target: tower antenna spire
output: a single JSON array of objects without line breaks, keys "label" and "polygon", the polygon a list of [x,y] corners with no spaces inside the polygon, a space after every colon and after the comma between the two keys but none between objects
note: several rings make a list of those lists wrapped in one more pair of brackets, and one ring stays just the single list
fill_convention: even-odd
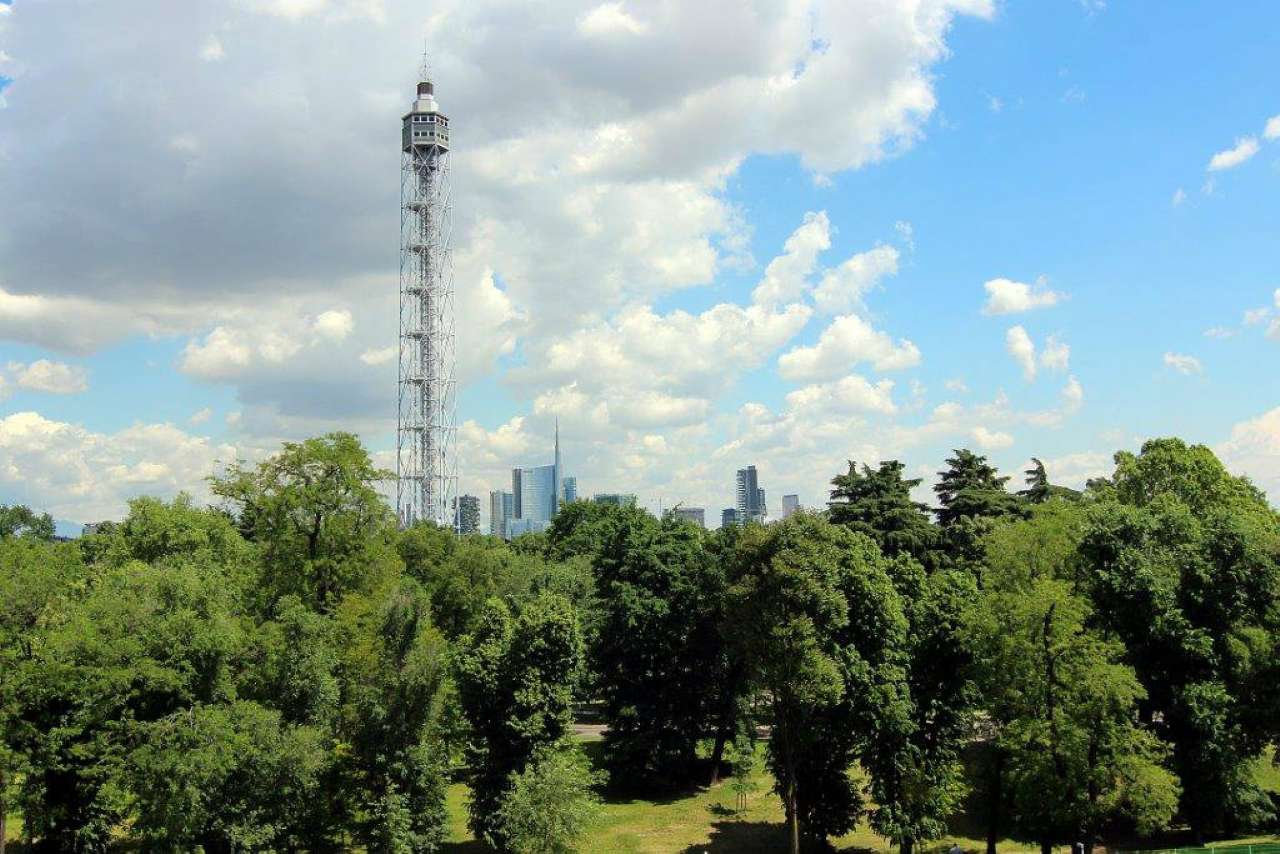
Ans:
[{"label": "tower antenna spire", "polygon": [[419,67],[419,82],[429,82],[432,80],[431,73],[431,65],[429,55],[429,49],[428,38],[424,35],[424,40],[422,56]]}]

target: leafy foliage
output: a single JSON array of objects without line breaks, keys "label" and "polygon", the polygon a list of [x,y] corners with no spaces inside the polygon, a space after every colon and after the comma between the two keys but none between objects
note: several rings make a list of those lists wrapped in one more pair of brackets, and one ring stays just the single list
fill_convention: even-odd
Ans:
[{"label": "leafy foliage", "polygon": [[1228,474],[1208,449],[1166,439],[1147,442],[1139,455],[1118,454],[1113,500],[1099,501],[1090,508],[1080,550],[1088,571],[1089,591],[1101,622],[1125,644],[1125,656],[1145,688],[1142,717],[1172,748],[1173,766],[1185,785],[1180,810],[1199,833],[1259,825],[1270,817],[1271,809],[1246,770],[1274,732],[1254,699],[1256,688],[1277,666],[1276,634],[1280,617],[1280,529],[1275,516],[1252,484]]},{"label": "leafy foliage", "polygon": [[999,476],[995,467],[990,465],[984,456],[977,455],[966,449],[958,449],[953,452],[954,456],[946,460],[947,468],[939,473],[939,481],[934,487],[940,506],[936,512],[939,524],[947,528],[964,518],[975,519],[997,517],[1019,512],[1018,499],[1006,491],[1007,476]]},{"label": "leafy foliage", "polygon": [[0,505],[0,539],[20,536],[49,541],[53,539],[55,534],[55,524],[49,513],[36,514],[26,505]]},{"label": "leafy foliage", "polygon": [[514,775],[510,791],[499,809],[497,820],[509,850],[518,854],[571,854],[599,814],[599,800],[594,791],[597,777],[577,750],[569,748],[544,751],[522,771]]},{"label": "leafy foliage", "polygon": [[391,474],[376,468],[354,435],[334,433],[300,443],[285,443],[281,453],[249,469],[239,462],[211,482],[214,493],[227,501],[245,538],[260,545],[264,582],[271,594],[296,596],[318,611],[330,612],[345,593],[370,588],[390,573],[395,555],[391,543],[396,518],[374,487]]},{"label": "leafy foliage", "polygon": [[721,565],[711,559],[698,529],[673,518],[661,521],[634,507],[610,507],[590,514],[595,536],[587,538],[565,525],[552,530],[551,543],[562,553],[567,541],[592,544],[601,605],[601,620],[591,658],[608,726],[605,735],[606,760],[614,783],[634,786],[686,779],[694,767],[698,740],[718,734],[725,738],[723,709],[733,704],[734,683],[720,631],[726,583]]},{"label": "leafy foliage", "polygon": [[583,659],[581,636],[573,610],[566,600],[549,593],[526,604],[514,618],[506,603],[492,599],[481,614],[475,631],[460,641],[454,667],[460,703],[471,729],[467,760],[471,787],[470,826],[475,833],[503,849],[508,842],[498,814],[513,785],[513,776],[523,772],[543,750],[559,745],[569,731],[572,693]]},{"label": "leafy foliage", "polygon": [[729,628],[754,682],[768,699],[772,731],[767,758],[791,828],[793,854],[799,850],[800,832],[818,837],[849,831],[863,808],[862,795],[849,772],[855,761],[866,751],[871,733],[889,716],[902,713],[896,707],[906,688],[903,650],[907,626],[900,599],[874,542],[803,511],[769,528],[747,527],[738,543]]},{"label": "leafy foliage", "polygon": [[850,460],[848,472],[833,478],[829,506],[829,517],[832,522],[846,526],[875,540],[883,553],[891,558],[905,553],[928,567],[934,564],[939,533],[930,522],[927,505],[914,501],[909,493],[921,484],[921,479],[907,479],[902,476],[905,469],[903,462],[884,461],[874,470],[864,464],[860,471],[854,462]]},{"label": "leafy foliage", "polygon": [[[0,507],[0,816],[16,805],[37,851],[105,851],[125,834],[149,850],[363,850],[428,854],[443,844],[445,781],[459,771],[471,786],[470,827],[503,851],[565,852],[584,847],[599,782],[568,742],[574,699],[600,700],[607,724],[605,757],[615,784],[683,781],[710,744],[715,768],[731,735],[735,793],[749,788],[755,725],[772,726],[765,757],[790,824],[792,848],[867,821],[907,853],[939,836],[971,786],[990,807],[989,839],[1008,832],[1041,846],[1153,831],[1185,819],[1201,835],[1266,825],[1275,809],[1252,775],[1256,761],[1280,738],[1280,517],[1247,480],[1230,476],[1208,449],[1164,438],[1117,456],[1114,476],[1092,480],[1083,496],[1054,484],[1036,459],[1018,496],[983,457],[957,450],[941,474],[937,523],[914,501],[902,462],[854,466],[833,479],[829,513],[709,532],[635,508],[566,504],[548,532],[511,543],[419,525],[401,531],[378,491],[381,473],[353,436],[339,433],[292,445],[257,465],[235,464],[212,483],[222,507],[197,508],[189,496],[131,501],[128,516],[72,543],[54,542],[52,520],[21,507]],[[970,747],[993,759],[980,775],[966,777],[959,755]]]}]

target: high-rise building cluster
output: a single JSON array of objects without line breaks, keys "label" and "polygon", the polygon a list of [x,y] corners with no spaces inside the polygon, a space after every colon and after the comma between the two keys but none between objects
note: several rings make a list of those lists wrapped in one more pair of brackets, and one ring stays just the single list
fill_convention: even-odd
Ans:
[{"label": "high-rise building cluster", "polygon": [[[507,539],[547,530],[562,505],[579,499],[577,477],[564,476],[558,427],[555,436],[553,461],[547,465],[512,468],[512,489],[491,491],[489,495],[489,534]],[[761,486],[756,465],[750,465],[736,471],[736,506],[723,509],[720,518],[721,526],[765,522],[768,517],[765,489]],[[456,524],[465,533],[478,530],[478,500],[471,496],[463,496],[461,513]],[[678,504],[665,515],[687,520],[700,527],[707,527],[707,510],[703,507]],[[637,506],[636,494],[602,492],[593,494],[590,500],[598,504],[623,507]],[[786,518],[800,509],[798,494],[782,495],[781,518]],[[469,521],[473,505],[476,513],[476,522]]]},{"label": "high-rise building cluster", "polygon": [[512,468],[512,491],[490,491],[490,533],[508,539],[527,533],[545,532],[563,503],[577,499],[577,477],[564,477],[557,425],[555,437],[553,462],[548,465]]}]

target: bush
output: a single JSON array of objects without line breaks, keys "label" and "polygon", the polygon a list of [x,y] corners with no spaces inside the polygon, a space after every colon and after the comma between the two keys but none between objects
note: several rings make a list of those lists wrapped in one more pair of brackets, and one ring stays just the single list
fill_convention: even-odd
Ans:
[{"label": "bush", "polygon": [[520,854],[570,854],[598,814],[599,801],[592,787],[599,781],[578,750],[562,748],[544,754],[521,773],[513,775],[513,786],[499,810],[498,820],[510,851]]}]

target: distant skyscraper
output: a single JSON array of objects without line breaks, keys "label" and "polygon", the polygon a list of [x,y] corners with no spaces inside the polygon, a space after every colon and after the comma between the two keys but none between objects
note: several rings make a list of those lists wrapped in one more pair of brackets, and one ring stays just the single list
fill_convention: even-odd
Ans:
[{"label": "distant skyscraper", "polygon": [[726,508],[722,510],[721,519],[721,527],[728,527],[738,523],[738,516],[736,508]]},{"label": "distant skyscraper", "polygon": [[480,508],[478,497],[471,495],[461,495],[454,500],[455,516],[454,523],[457,531],[462,535],[479,533]]},{"label": "distant skyscraper", "polygon": [[737,472],[737,520],[743,523],[752,522],[763,522],[766,516],[765,491],[759,486],[757,471],[753,464]]},{"label": "distant skyscraper", "polygon": [[785,519],[800,509],[798,494],[787,494],[782,496],[782,518]]},{"label": "distant skyscraper", "polygon": [[593,496],[593,503],[617,506],[634,506],[637,502],[637,496],[633,494],[603,493],[598,493]]},{"label": "distant skyscraper", "polygon": [[490,491],[490,534],[505,538],[509,537],[508,528],[509,524],[514,515],[514,493],[503,491]]},{"label": "distant skyscraper", "polygon": [[705,509],[700,507],[688,507],[680,506],[675,508],[671,512],[672,515],[692,522],[700,527],[705,528]]},{"label": "distant skyscraper", "polygon": [[[562,503],[563,489],[561,470],[561,457],[557,422],[555,438],[553,464],[543,466],[514,468],[512,472],[513,513],[507,524],[507,534],[509,538],[525,533],[543,531],[547,529]],[[573,487],[576,494],[576,479]]]},{"label": "distant skyscraper", "polygon": [[576,477],[562,477],[562,497],[564,503],[570,503],[577,500],[577,488]]},{"label": "distant skyscraper", "polygon": [[518,468],[513,470],[512,481],[515,500],[515,518],[535,522],[550,522],[554,515],[558,506],[558,492],[556,480],[556,466],[553,464],[529,468]]}]

